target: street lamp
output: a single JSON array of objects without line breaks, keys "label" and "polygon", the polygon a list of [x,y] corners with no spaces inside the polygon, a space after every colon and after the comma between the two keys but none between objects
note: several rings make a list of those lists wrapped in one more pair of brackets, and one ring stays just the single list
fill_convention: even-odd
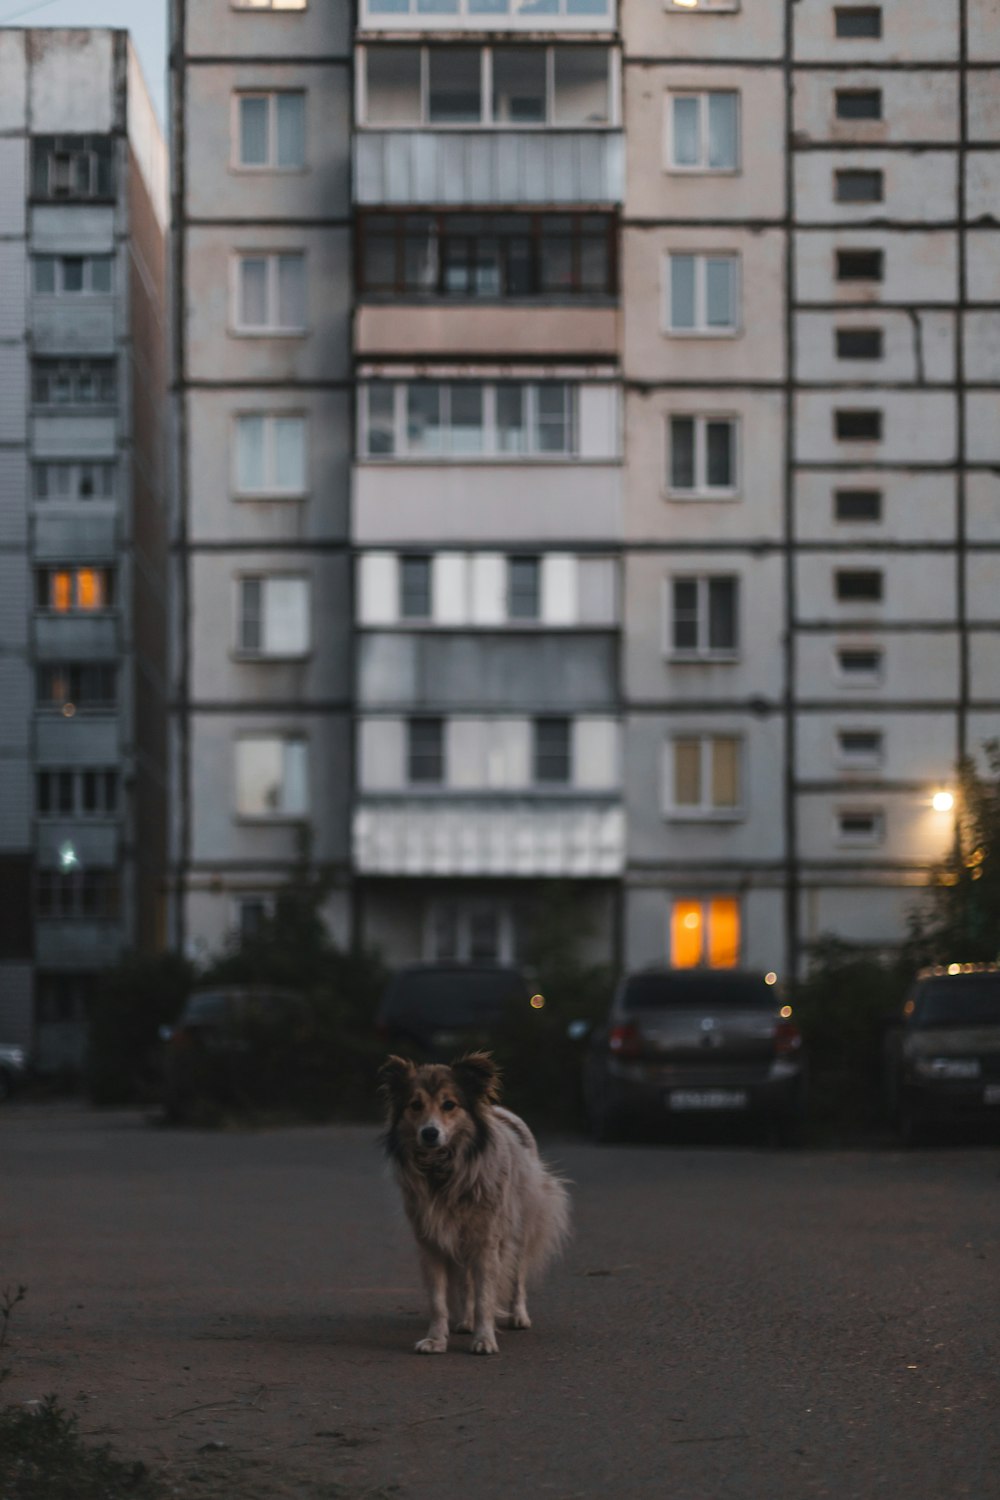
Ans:
[{"label": "street lamp", "polygon": [[933,794],[931,801],[932,808],[935,812],[944,813],[949,812],[953,809],[955,802],[954,796],[952,792],[946,789],[940,789]]}]

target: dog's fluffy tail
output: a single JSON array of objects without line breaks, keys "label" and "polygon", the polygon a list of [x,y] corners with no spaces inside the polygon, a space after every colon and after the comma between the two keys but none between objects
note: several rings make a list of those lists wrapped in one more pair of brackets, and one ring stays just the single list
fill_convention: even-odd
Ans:
[{"label": "dog's fluffy tail", "polygon": [[525,1248],[525,1261],[529,1276],[535,1280],[565,1248],[571,1234],[571,1204],[566,1182],[544,1165],[539,1183],[539,1199],[536,1212],[529,1225],[529,1235]]}]

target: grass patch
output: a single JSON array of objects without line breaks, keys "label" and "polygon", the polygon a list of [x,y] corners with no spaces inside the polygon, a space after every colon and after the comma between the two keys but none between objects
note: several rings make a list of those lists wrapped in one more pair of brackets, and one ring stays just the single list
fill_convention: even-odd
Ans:
[{"label": "grass patch", "polygon": [[65,1412],[51,1394],[36,1406],[26,1408],[12,1404],[0,1409],[0,1495],[5,1500],[165,1500],[167,1491],[142,1462],[124,1462],[114,1457],[109,1446],[89,1447],[79,1435],[77,1418]]}]

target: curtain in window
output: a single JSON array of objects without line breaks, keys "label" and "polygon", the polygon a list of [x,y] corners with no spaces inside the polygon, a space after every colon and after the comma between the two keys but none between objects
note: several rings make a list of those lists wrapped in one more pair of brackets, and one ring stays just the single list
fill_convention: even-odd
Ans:
[{"label": "curtain in window", "polygon": [[690,255],[671,255],[670,260],[671,326],[676,329],[686,329],[695,327],[695,258]]},{"label": "curtain in window", "polygon": [[713,92],[708,95],[708,164],[710,168],[725,169],[735,168],[737,156],[736,94],[732,92]]},{"label": "curtain in window", "polygon": [[268,268],[266,259],[262,257],[244,257],[239,264],[239,321],[241,326],[252,328],[264,327],[267,323],[267,284]]},{"label": "curtain in window", "polygon": [[734,265],[731,257],[707,257],[705,261],[705,275],[706,319],[708,327],[729,328],[735,326]]},{"label": "curtain in window", "polygon": [[278,93],[275,97],[277,116],[277,166],[285,168],[301,168],[305,162],[305,97],[300,92]]},{"label": "curtain in window", "polygon": [[268,141],[268,98],[264,96],[257,97],[245,96],[239,100],[240,144],[240,164],[247,166],[267,166],[269,156]]},{"label": "curtain in window", "polygon": [[266,485],[265,460],[265,419],[260,416],[246,416],[238,418],[236,426],[237,487],[240,492],[248,492],[265,489]]},{"label": "curtain in window", "polygon": [[274,467],[274,483],[277,490],[299,493],[304,491],[306,482],[305,469],[305,421],[298,417],[274,417],[273,423]]},{"label": "curtain in window", "polygon": [[699,126],[700,108],[699,98],[682,96],[673,98],[673,163],[678,166],[698,166],[700,158]]}]

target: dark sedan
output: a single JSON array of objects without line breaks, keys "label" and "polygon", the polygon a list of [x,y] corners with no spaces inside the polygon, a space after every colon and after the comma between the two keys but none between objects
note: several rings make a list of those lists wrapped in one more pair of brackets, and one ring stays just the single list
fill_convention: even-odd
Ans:
[{"label": "dark sedan", "polygon": [[905,1141],[913,1145],[938,1125],[1000,1122],[1000,968],[989,966],[956,963],[920,973],[905,1002],[902,1027],[893,1040],[889,1074],[890,1102]]}]

